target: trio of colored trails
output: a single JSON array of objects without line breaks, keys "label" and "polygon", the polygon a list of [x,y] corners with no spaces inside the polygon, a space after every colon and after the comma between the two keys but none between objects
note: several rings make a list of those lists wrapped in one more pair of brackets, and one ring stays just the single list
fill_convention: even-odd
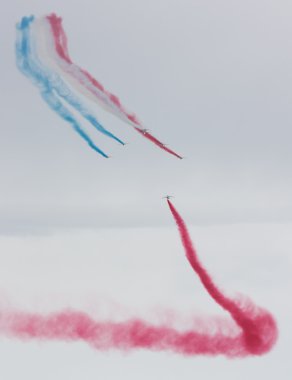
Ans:
[{"label": "trio of colored trails", "polygon": [[[219,327],[214,331],[215,319],[210,327],[205,329],[180,331],[167,324],[153,325],[142,319],[136,318],[119,323],[108,321],[98,321],[82,311],[66,310],[47,315],[20,312],[0,313],[0,334],[21,339],[35,339],[73,341],[83,341],[98,350],[118,349],[124,351],[139,349],[145,349],[159,351],[170,351],[184,355],[223,355],[231,358],[238,357],[244,357],[252,355],[261,355],[269,351],[276,342],[278,333],[276,322],[269,312],[249,302],[244,305],[240,302],[226,297],[217,287],[199,260],[186,226],[183,220],[171,202],[167,199],[168,205],[177,225],[188,261],[200,279],[202,284],[213,299],[230,315],[223,332]],[[237,327],[234,329],[234,321]]]},{"label": "trio of colored trails", "polygon": [[117,96],[111,93],[88,72],[74,63],[69,56],[67,38],[66,34],[62,26],[62,19],[53,14],[37,19],[33,16],[23,18],[17,26],[16,60],[19,70],[37,86],[43,99],[53,111],[57,113],[63,120],[67,121],[85,142],[94,150],[105,158],[110,157],[96,145],[69,107],[76,111],[99,132],[125,146],[125,143],[108,130],[104,128],[92,112],[88,110],[81,99],[74,92],[89,98],[109,112],[130,125],[141,135],[164,151],[178,158],[183,158],[147,131],[135,115],[126,110]]}]

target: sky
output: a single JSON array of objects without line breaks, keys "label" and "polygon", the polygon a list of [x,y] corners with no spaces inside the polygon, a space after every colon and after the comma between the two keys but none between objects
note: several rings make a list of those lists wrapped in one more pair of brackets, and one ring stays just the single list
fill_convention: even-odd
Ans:
[{"label": "sky", "polygon": [[[10,0],[3,8],[1,56],[1,66],[0,215],[1,301],[35,309],[61,306],[68,303],[86,308],[94,308],[96,298],[120,309],[136,307],[139,314],[157,305],[187,313],[198,310],[216,312],[216,306],[210,305],[194,276],[186,280],[188,270],[171,217],[161,197],[170,193],[194,233],[194,239],[211,270],[225,289],[245,293],[274,312],[280,323],[280,341],[274,351],[265,357],[232,362],[223,358],[186,359],[171,354],[142,352],[128,354],[96,352],[81,344],[21,342],[0,339],[0,353],[7,358],[0,371],[4,379],[19,379],[21,373],[30,379],[65,378],[76,379],[86,375],[89,380],[99,375],[104,379],[131,378],[175,379],[179,377],[209,379],[217,373],[220,379],[251,378],[256,374],[266,379],[285,378],[290,365],[288,355],[292,332],[288,322],[292,312],[291,304],[284,298],[292,291],[291,276],[292,177],[291,122],[292,86],[291,1],[254,1],[139,0],[28,1]],[[158,149],[122,122],[93,103],[86,103],[103,124],[128,143],[125,147],[112,143],[97,133],[91,134],[96,142],[110,153],[111,159],[104,159],[89,149],[70,127],[47,107],[34,87],[16,68],[14,51],[16,23],[25,15],[42,16],[54,11],[62,17],[72,59],[85,68],[137,115],[151,132],[186,159],[179,160]],[[149,261],[137,275],[135,270],[146,257]],[[169,265],[162,269],[166,252],[171,252]],[[131,293],[134,280],[138,287]],[[150,276],[152,286],[146,288]],[[19,366],[13,366],[16,357]],[[219,248],[222,260],[217,257]]]},{"label": "sky", "polygon": [[[203,224],[243,222],[291,222],[291,119],[290,109],[292,76],[291,71],[292,53],[288,43],[291,33],[290,12],[292,7],[290,2],[256,1],[237,2],[231,1],[81,1],[12,1],[5,6],[5,17],[0,27],[6,41],[1,47],[1,68],[2,138],[0,143],[1,167],[0,231],[7,233],[25,229],[32,232],[38,229],[92,226],[110,227],[169,225],[169,218],[159,219],[163,194],[175,194],[192,223]],[[128,142],[127,147],[117,146],[96,134],[92,134],[96,142],[111,154],[111,160],[103,160],[88,149],[72,131],[69,126],[48,109],[34,87],[16,68],[14,55],[15,25],[23,15],[43,15],[53,11],[62,16],[69,43],[69,49],[74,60],[90,72],[111,91],[119,96],[123,103],[138,116],[155,135],[186,158],[181,161],[157,149],[121,121],[108,114],[93,103],[89,106],[104,125]]]}]

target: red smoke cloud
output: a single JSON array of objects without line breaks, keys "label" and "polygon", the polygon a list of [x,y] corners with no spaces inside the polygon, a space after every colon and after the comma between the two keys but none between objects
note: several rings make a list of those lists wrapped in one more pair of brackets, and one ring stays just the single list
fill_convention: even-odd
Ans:
[{"label": "red smoke cloud", "polygon": [[[192,330],[180,331],[167,324],[153,325],[141,319],[133,319],[123,322],[97,321],[85,313],[72,310],[67,310],[46,315],[15,311],[0,313],[0,334],[21,339],[36,339],[74,341],[83,341],[98,350],[119,349],[125,351],[136,349],[146,349],[160,351],[170,351],[186,355],[217,355],[221,354],[230,357],[244,357],[250,355],[260,355],[269,351],[275,343],[277,338],[277,327],[274,319],[269,312],[249,302],[243,305],[238,301],[226,297],[217,287],[210,276],[200,262],[194,248],[184,221],[168,199],[168,204],[178,227],[187,258],[192,267],[199,277],[203,285],[215,302],[228,312],[233,320],[227,321],[223,330],[218,323],[216,331],[213,326],[204,330],[200,328]],[[238,327],[234,330],[234,321]],[[216,318],[214,322],[216,327]]]}]

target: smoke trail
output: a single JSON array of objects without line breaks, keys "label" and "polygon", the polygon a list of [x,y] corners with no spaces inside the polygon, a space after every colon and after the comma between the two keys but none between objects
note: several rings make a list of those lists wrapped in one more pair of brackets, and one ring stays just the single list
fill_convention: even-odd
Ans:
[{"label": "smoke trail", "polygon": [[0,334],[25,340],[30,339],[73,341],[82,341],[87,343],[92,347],[99,350],[117,349],[127,351],[138,349],[145,349],[157,351],[169,351],[185,355],[224,355],[231,358],[238,357],[244,357],[252,355],[261,355],[269,351],[275,343],[277,338],[277,326],[270,313],[250,303],[243,306],[238,302],[226,297],[217,287],[198,259],[197,255],[184,222],[169,199],[168,204],[178,227],[187,258],[209,294],[223,309],[227,311],[235,322],[235,327],[232,320],[227,321],[223,328],[214,317],[212,325],[203,329],[197,326],[197,329],[178,330],[168,323],[154,325],[144,320],[136,318],[121,322],[114,322],[106,320],[99,321],[83,312],[71,310],[65,310],[45,315],[18,311],[0,312]]},{"label": "smoke trail", "polygon": [[109,106],[108,110],[113,111],[117,115],[124,115],[128,121],[140,126],[140,122],[134,114],[128,112],[121,103],[118,97],[105,89],[103,85],[96,80],[90,73],[74,64],[69,55],[67,41],[67,37],[62,26],[62,19],[55,14],[51,14],[44,19],[44,21],[48,21],[53,38],[53,42],[57,53],[61,61],[62,68],[66,67],[71,74],[75,75],[77,80],[81,81],[81,83],[85,85],[97,96],[100,101],[104,102],[106,106]]},{"label": "smoke trail", "polygon": [[200,262],[194,248],[186,226],[183,220],[168,198],[168,204],[179,230],[180,235],[186,254],[188,260],[190,264],[199,277],[203,285],[212,298],[225,310],[229,313],[238,326],[243,330],[244,346],[247,351],[254,354],[261,354],[269,351],[274,344],[277,338],[277,329],[276,324],[271,314],[265,310],[258,307],[250,303],[244,307],[237,302],[225,296],[214,283],[212,279]]},{"label": "smoke trail", "polygon": [[[75,84],[73,80],[73,84],[76,88],[76,82],[82,85],[85,95],[90,98],[94,97],[104,108],[132,126],[139,133],[160,148],[173,155],[181,159],[182,157],[167,147],[153,136],[149,133],[143,133],[144,129],[142,124],[137,118],[135,114],[129,112],[121,103],[118,97],[108,91],[93,77],[85,70],[73,63],[69,55],[67,44],[67,38],[64,30],[62,26],[62,19],[53,14],[52,14],[43,19],[43,23],[49,23],[55,49],[55,53],[52,54],[56,62],[64,73],[70,74],[71,78],[75,79]],[[49,42],[50,39],[50,32],[46,32],[46,37]]]},{"label": "smoke trail", "polygon": [[78,99],[73,96],[70,91],[57,75],[49,72],[39,62],[32,45],[30,32],[30,25],[34,20],[33,16],[29,17],[24,17],[19,25],[17,25],[18,32],[16,46],[16,59],[17,65],[22,73],[32,80],[33,83],[38,87],[43,98],[53,111],[54,111],[62,118],[71,124],[75,131],[87,142],[90,147],[103,156],[107,158],[108,157],[102,150],[98,148],[87,134],[81,127],[73,115],[58,99],[54,92],[55,91],[63,98],[83,115],[96,129],[123,144],[124,143],[102,127],[95,118],[86,111],[82,106]]},{"label": "smoke trail", "polygon": [[179,155],[175,152],[167,147],[161,142],[147,131],[147,130],[136,127],[134,127],[136,131],[143,135],[146,138],[162,149],[178,158],[182,159],[183,157]]},{"label": "smoke trail", "polygon": [[113,348],[127,351],[140,348],[158,351],[166,350],[187,355],[205,354],[212,355],[217,355],[221,353],[231,357],[243,355],[240,339],[236,338],[231,338],[219,333],[215,336],[211,336],[191,331],[179,332],[173,328],[166,326],[154,326],[142,320],[134,319],[121,323],[107,322],[98,322],[86,314],[81,312],[66,310],[61,312],[45,315],[16,312],[8,314],[0,314],[0,334],[10,337],[16,337],[23,340],[34,339],[72,341],[84,341],[94,348],[100,350],[108,350]]},{"label": "smoke trail", "polygon": [[[55,90],[58,95],[66,101],[97,129],[98,131],[111,138],[123,145],[125,145],[122,141],[102,126],[92,113],[88,111],[78,98],[72,92],[69,88],[62,80],[58,74],[49,70],[41,64],[38,56],[36,47],[38,40],[36,37],[34,43],[32,43],[31,38],[31,33],[29,34],[30,38],[29,42],[30,48],[28,58],[30,65],[34,71],[41,72],[43,77],[47,78],[48,82],[49,82],[52,89]],[[32,34],[37,37],[39,31],[36,29]],[[35,21],[33,25],[35,25]]]}]

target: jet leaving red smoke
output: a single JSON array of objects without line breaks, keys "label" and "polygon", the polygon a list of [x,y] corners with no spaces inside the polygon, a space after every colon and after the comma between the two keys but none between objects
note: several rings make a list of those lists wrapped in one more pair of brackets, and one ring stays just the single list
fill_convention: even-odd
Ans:
[{"label": "jet leaving red smoke", "polygon": [[165,144],[164,144],[151,134],[147,131],[145,129],[137,128],[139,127],[134,127],[136,131],[152,142],[159,147],[167,152],[180,159],[184,158],[172,150],[165,146]]},{"label": "jet leaving red smoke", "polygon": [[183,220],[168,198],[167,202],[178,227],[181,238],[186,254],[188,260],[194,270],[198,275],[203,285],[212,298],[224,309],[230,314],[233,319],[242,330],[241,341],[242,339],[243,350],[252,354],[262,354],[270,350],[274,344],[277,338],[277,327],[275,321],[270,313],[250,303],[244,307],[237,302],[225,296],[217,287],[210,276],[200,262],[194,248],[186,226]]},{"label": "jet leaving red smoke", "polygon": [[235,334],[234,325],[231,319],[228,328],[223,331],[220,327],[214,332],[214,325],[205,331],[201,329],[180,331],[167,324],[153,325],[141,319],[133,319],[123,322],[97,321],[85,313],[77,311],[67,310],[46,315],[15,311],[5,312],[0,312],[0,333],[6,336],[24,339],[38,339],[72,341],[84,341],[96,349],[100,350],[117,349],[127,351],[140,348],[159,351],[165,350],[187,355],[217,355],[221,354],[230,357],[244,357],[250,355],[260,355],[269,351],[275,343],[277,338],[277,326],[271,314],[265,310],[250,303],[242,305],[237,301],[226,297],[217,287],[207,272],[199,261],[185,224],[171,202],[167,200],[169,206],[178,227],[187,258],[211,297],[224,309],[228,312],[237,325],[239,331]]}]

